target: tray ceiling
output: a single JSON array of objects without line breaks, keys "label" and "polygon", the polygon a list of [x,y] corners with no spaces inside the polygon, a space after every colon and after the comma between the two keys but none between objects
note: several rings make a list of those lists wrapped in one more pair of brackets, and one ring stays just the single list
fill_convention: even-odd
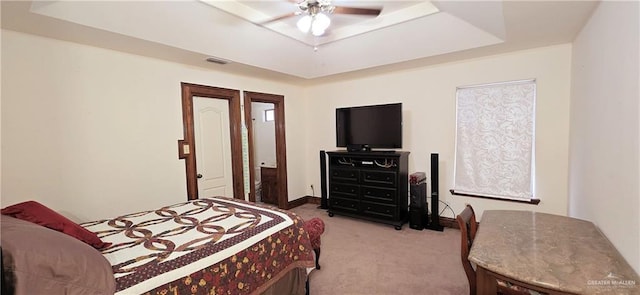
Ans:
[{"label": "tray ceiling", "polygon": [[330,28],[325,36],[317,37],[299,32],[296,27],[297,16],[266,24],[261,24],[265,20],[298,10],[296,4],[288,1],[190,0],[186,1],[74,1],[20,2],[2,1],[2,27],[8,29],[193,64],[207,67],[206,57],[213,57],[230,62],[219,67],[241,68],[245,72],[276,72],[285,76],[306,79],[311,79],[400,64],[406,66],[411,63],[421,64],[427,60],[446,61],[448,57],[471,57],[506,51],[571,42],[598,3],[589,1],[537,1],[525,2],[479,1],[332,1],[333,5],[368,8],[383,8],[379,17],[370,17],[333,14]]}]

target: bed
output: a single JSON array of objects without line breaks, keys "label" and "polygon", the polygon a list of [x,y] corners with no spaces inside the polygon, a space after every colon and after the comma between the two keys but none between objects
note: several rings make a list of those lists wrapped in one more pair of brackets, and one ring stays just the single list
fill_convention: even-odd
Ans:
[{"label": "bed", "polygon": [[189,201],[151,210],[122,215],[114,218],[76,224],[37,202],[30,201],[2,209],[2,241],[3,287],[16,294],[143,294],[153,295],[166,294],[305,294],[306,270],[315,266],[311,246],[301,218],[290,212],[238,200],[217,197]]}]

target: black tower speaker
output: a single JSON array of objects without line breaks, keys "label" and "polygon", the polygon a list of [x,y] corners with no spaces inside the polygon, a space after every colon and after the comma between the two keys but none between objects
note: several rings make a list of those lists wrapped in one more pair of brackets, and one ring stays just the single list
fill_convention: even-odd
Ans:
[{"label": "black tower speaker", "polygon": [[410,185],[410,197],[409,218],[410,228],[418,230],[424,229],[427,225],[427,209],[426,194],[427,186],[425,181],[419,183]]},{"label": "black tower speaker", "polygon": [[410,207],[417,208],[422,208],[426,209],[427,202],[426,201],[426,181],[425,183],[424,181],[417,184],[411,184],[410,187]]},{"label": "black tower speaker", "polygon": [[320,172],[321,182],[320,180],[321,186],[321,203],[319,207],[321,209],[328,209],[327,188],[327,171],[326,158],[326,154],[324,150],[320,150]]},{"label": "black tower speaker", "polygon": [[440,225],[439,220],[439,179],[438,175],[439,173],[439,169],[438,165],[439,157],[437,153],[432,153],[431,156],[431,219],[426,227],[429,229],[439,231],[443,231],[443,226]]}]

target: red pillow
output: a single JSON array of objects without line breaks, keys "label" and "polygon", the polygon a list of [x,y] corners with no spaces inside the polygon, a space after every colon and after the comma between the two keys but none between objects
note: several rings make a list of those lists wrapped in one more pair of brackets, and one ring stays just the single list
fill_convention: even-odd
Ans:
[{"label": "red pillow", "polygon": [[77,224],[47,207],[35,201],[27,201],[4,208],[0,212],[3,215],[7,215],[19,219],[31,222],[69,235],[92,246],[97,249],[101,249],[110,246],[112,243],[105,243],[94,233]]}]

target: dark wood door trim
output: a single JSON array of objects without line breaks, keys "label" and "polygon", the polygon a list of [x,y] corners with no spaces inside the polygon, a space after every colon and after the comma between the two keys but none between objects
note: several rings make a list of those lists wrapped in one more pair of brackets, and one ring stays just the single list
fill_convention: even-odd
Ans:
[{"label": "dark wood door trim", "polygon": [[255,202],[255,186],[254,188],[255,178],[254,171],[255,159],[253,159],[253,138],[252,131],[253,129],[251,117],[251,102],[273,103],[275,112],[276,159],[277,171],[278,203],[278,207],[282,209],[288,209],[287,171],[286,158],[285,118],[284,103],[284,96],[272,94],[244,91],[244,101],[245,123],[247,127],[249,147],[249,155],[250,195],[249,200]]},{"label": "dark wood door trim", "polygon": [[233,198],[244,200],[243,167],[242,152],[241,119],[240,94],[239,90],[221,88],[187,83],[181,82],[182,99],[183,127],[184,140],[182,144],[188,144],[190,147],[190,154],[184,155],[186,171],[188,200],[198,199],[196,153],[194,130],[193,101],[193,96],[217,99],[224,99],[228,100],[229,109],[231,154],[232,158],[232,172],[233,190],[234,194]]}]

